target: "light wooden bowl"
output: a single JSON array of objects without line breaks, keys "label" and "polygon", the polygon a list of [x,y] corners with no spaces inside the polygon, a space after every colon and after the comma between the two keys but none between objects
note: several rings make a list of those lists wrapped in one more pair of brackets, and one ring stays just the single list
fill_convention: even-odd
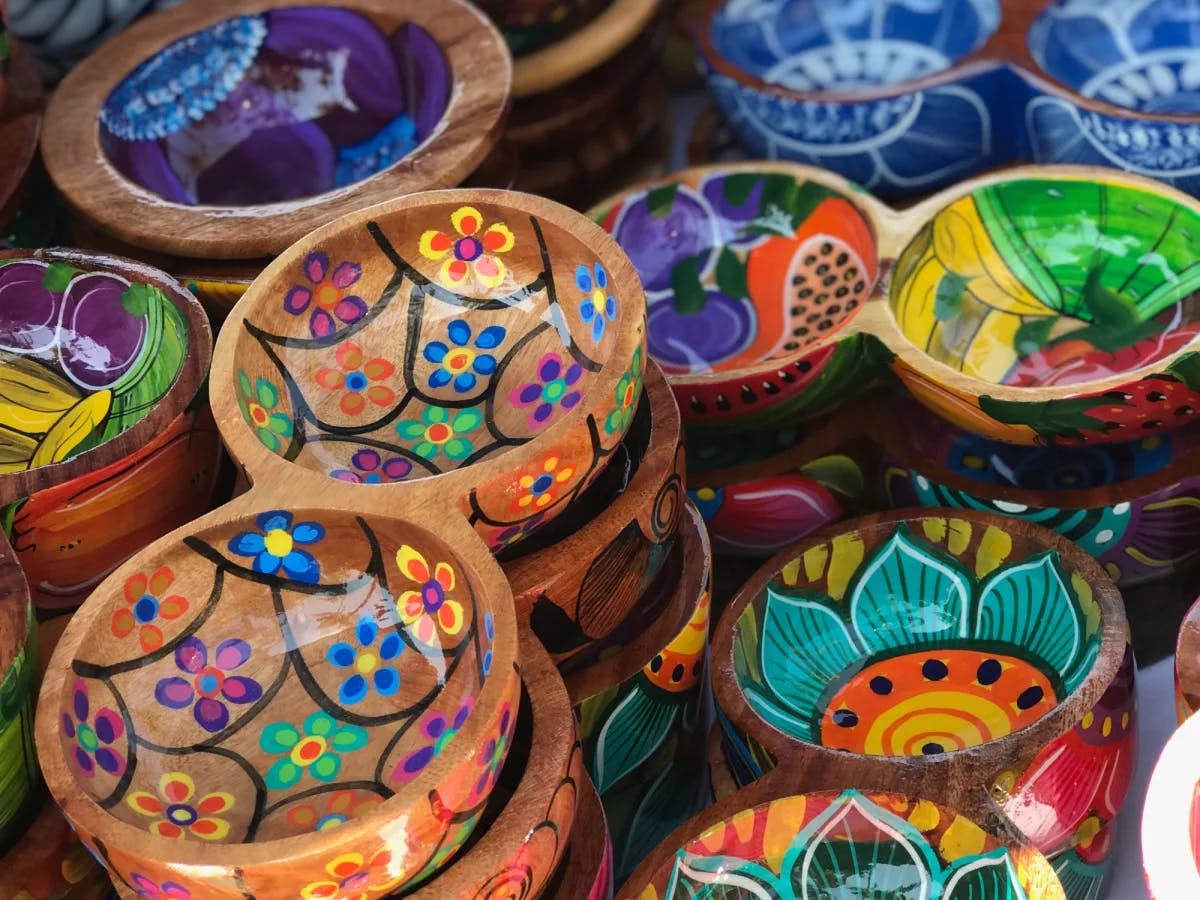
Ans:
[{"label": "light wooden bowl", "polygon": [[[103,230],[128,243],[167,253],[214,259],[262,257],[282,250],[318,226],[368,205],[414,191],[457,185],[481,163],[499,136],[509,106],[511,61],[501,35],[479,10],[459,0],[430,5],[414,0],[236,0],[218,5],[186,4],[148,17],[109,42],[72,71],[54,93],[42,149],[50,174],[71,203]],[[360,52],[348,58],[346,83],[330,80],[332,53],[352,45]],[[312,97],[296,97],[276,87],[290,79],[309,79]],[[255,108],[259,117],[249,121],[236,118],[243,108]],[[199,90],[187,85],[193,75],[208,88]],[[163,77],[174,65],[182,71],[175,80]],[[222,52],[210,58],[200,55],[210,46]],[[219,125],[235,133],[212,136]],[[223,125],[222,115],[242,125]],[[173,98],[156,106],[159,95]]]},{"label": "light wooden bowl", "polygon": [[312,233],[269,265],[231,312],[218,341],[213,364],[214,413],[229,448],[254,483],[292,482],[303,473],[322,483],[364,482],[406,508],[464,515],[494,550],[511,544],[559,515],[600,473],[628,428],[639,398],[635,385],[644,352],[644,299],[637,277],[616,244],[583,216],[544,199],[480,188],[413,195],[355,213]]},{"label": "light wooden bowl", "polygon": [[[676,542],[682,505],[684,460],[677,407],[659,369],[652,362],[645,369],[645,391],[626,437],[602,476],[550,525],[499,558],[515,595],[519,619],[527,621],[558,663],[588,644],[606,638],[623,622],[657,577]],[[639,393],[641,370],[626,383],[627,392]]]},{"label": "light wooden bowl", "polygon": [[775,556],[748,581],[722,615],[713,643],[714,689],[736,765],[757,774],[774,767],[787,790],[817,771],[830,789],[859,784],[919,794],[981,821],[999,817],[1050,858],[1099,833],[1118,813],[1131,783],[1136,746],[1134,669],[1121,596],[1096,562],[1078,547],[1044,528],[984,513],[910,510],[837,524]]}]

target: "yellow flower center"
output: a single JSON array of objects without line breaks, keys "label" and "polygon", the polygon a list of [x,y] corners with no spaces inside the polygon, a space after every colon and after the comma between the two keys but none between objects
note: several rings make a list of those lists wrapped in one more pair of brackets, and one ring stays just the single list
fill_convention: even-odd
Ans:
[{"label": "yellow flower center", "polygon": [[594,308],[597,314],[600,315],[604,313],[606,302],[606,294],[597,287],[593,292],[591,297]]},{"label": "yellow flower center", "polygon": [[264,543],[266,551],[276,557],[281,558],[285,557],[292,551],[294,544],[292,536],[286,531],[281,529],[274,529],[264,534]]},{"label": "yellow flower center", "polygon": [[321,308],[329,310],[336,306],[338,302],[342,299],[340,290],[331,283],[325,282],[316,289],[315,296],[316,304]]},{"label": "yellow flower center", "polygon": [[376,669],[378,665],[378,659],[374,654],[368,653],[361,653],[356,660],[356,668],[359,673],[365,675],[370,673]]}]

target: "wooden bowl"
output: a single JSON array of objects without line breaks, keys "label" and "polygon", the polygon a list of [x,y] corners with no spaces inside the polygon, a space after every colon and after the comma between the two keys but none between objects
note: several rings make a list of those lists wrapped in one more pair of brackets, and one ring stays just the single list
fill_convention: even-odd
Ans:
[{"label": "wooden bowl", "polygon": [[0,859],[0,900],[103,900],[111,895],[113,887],[104,869],[76,837],[60,811],[52,802],[47,801],[14,847]]},{"label": "wooden bowl", "polygon": [[1141,851],[1146,883],[1152,900],[1184,900],[1200,891],[1200,823],[1194,810],[1200,801],[1200,771],[1197,766],[1200,755],[1200,717],[1193,716],[1182,723],[1163,748],[1151,774],[1141,818]]},{"label": "wooden bowl", "polygon": [[24,575],[7,541],[0,540],[0,774],[0,857],[5,854],[18,843],[42,806],[43,790],[33,751],[34,698],[36,693],[37,659],[37,631]]},{"label": "wooden bowl", "polygon": [[[967,182],[903,211],[891,210],[829,173],[778,163],[751,162],[693,169],[627,191],[591,211],[627,250],[649,297],[648,346],[676,391],[685,423],[749,430],[786,428],[854,396],[889,366],[916,399],[964,429],[1004,442],[1076,444],[1130,440],[1191,422],[1200,406],[1200,378],[1191,371],[1200,319],[1191,309],[1200,268],[1194,261],[1200,236],[1200,204],[1174,190],[1140,178],[1092,169],[1010,169]],[[1126,242],[1134,249],[1095,257],[1096,233]],[[1087,239],[1062,238],[1062,216],[1089,223]],[[1136,261],[1153,246],[1164,266],[1152,271]]]},{"label": "wooden bowl", "polygon": [[571,841],[567,848],[556,874],[546,887],[543,896],[547,900],[612,900],[613,890],[612,861],[612,848],[603,806],[590,778],[584,772],[579,783],[580,795],[576,821],[579,827],[573,829]]},{"label": "wooden bowl", "polygon": [[34,161],[42,124],[42,87],[36,68],[25,49],[17,41],[11,41],[9,58],[0,62],[4,68],[0,72],[0,228],[6,228],[17,211],[29,173]]},{"label": "wooden bowl", "polygon": [[1177,719],[1181,724],[1200,708],[1200,599],[1187,610],[1180,627],[1175,654],[1175,678]]},{"label": "wooden bowl", "polygon": [[484,0],[479,5],[499,26],[512,53],[518,58],[547,46],[585,25],[603,9],[608,0]]},{"label": "wooden bowl", "polygon": [[820,891],[841,887],[904,900],[965,896],[989,900],[1021,896],[1036,900],[1063,900],[1067,896],[1048,861],[1035,850],[1006,836],[989,833],[993,823],[938,803],[901,794],[841,789],[814,790],[796,795],[774,792],[768,783],[731,795],[679,828],[654,851],[615,895],[621,900],[684,896],[691,892],[731,890],[744,892],[743,896],[820,896]]},{"label": "wooden bowl", "polygon": [[[660,839],[710,802],[704,742],[711,726],[710,686],[707,675],[711,568],[708,542],[698,514],[689,505],[680,529],[685,562],[674,593],[684,599],[685,623],[674,627],[671,638],[624,678],[606,683],[601,690],[579,694],[578,686],[587,676],[568,676],[568,688],[576,702],[587,768],[603,801],[612,837],[616,878],[622,880]],[[597,682],[595,667],[588,674]]]},{"label": "wooden bowl", "polygon": [[747,582],[723,614],[713,644],[715,694],[737,763],[758,774],[774,765],[785,785],[817,770],[834,785],[867,784],[934,797],[972,817],[1000,816],[1047,856],[1055,856],[1096,835],[1119,811],[1131,782],[1136,746],[1134,668],[1120,593],[1095,561],[1075,545],[1042,527],[973,511],[926,513],[913,510],[843,522],[775,556]]},{"label": "wooden bowl", "polygon": [[[379,201],[415,191],[457,185],[480,164],[498,138],[508,107],[512,65],[501,36],[481,12],[461,0],[449,0],[434,7],[414,0],[237,0],[219,5],[187,4],[158,14],[130,28],[79,65],[55,91],[42,150],[52,177],[73,205],[104,230],[128,243],[167,253],[206,258],[254,258],[281,251],[317,226]],[[277,87],[291,79],[309,79],[313,97]],[[213,88],[195,92],[187,84],[189,70]],[[348,46],[356,49],[344,62],[332,63]],[[345,64],[345,82],[328,76]],[[174,65],[182,74],[166,78]]]},{"label": "wooden bowl", "polygon": [[720,725],[714,725],[710,733],[707,747],[710,783],[714,802],[719,802],[739,790],[739,784],[723,745],[723,731]]},{"label": "wooden bowl", "polygon": [[[519,697],[515,619],[508,586],[490,554],[461,519],[405,521],[379,493],[321,482],[322,490],[297,477],[271,491],[261,485],[215,512],[161,539],[113,572],[72,619],[54,655],[40,698],[37,737],[39,759],[51,792],[78,833],[117,879],[139,892],[184,890],[199,898],[250,894],[265,899],[356,889],[374,896],[421,883],[459,849],[485,809],[495,779],[479,777],[482,764],[497,770],[510,744]],[[162,645],[148,653],[125,625],[153,613],[161,621]]]},{"label": "wooden bowl", "polygon": [[[310,474],[314,484],[403,482],[373,488],[407,507],[460,511],[494,549],[510,544],[556,517],[601,471],[628,428],[639,398],[636,386],[644,352],[644,298],[636,275],[615,243],[583,216],[545,200],[508,192],[478,189],[416,194],[354,214],[314,232],[270,264],[229,315],[213,358],[214,412],[226,443],[254,482],[286,482]],[[469,252],[479,258],[468,262],[455,256]]]},{"label": "wooden bowl", "polygon": [[[582,780],[586,780],[573,712],[566,689],[551,659],[532,634],[522,629],[520,645],[520,672],[524,688],[511,739],[513,749],[502,770],[495,766],[484,770],[484,776],[499,781],[470,844],[454,861],[415,893],[406,896],[428,900],[452,897],[465,900],[504,897],[537,897],[543,892],[571,843],[576,823],[591,829],[592,823],[581,820]],[[484,750],[480,762],[502,756],[500,749]]]},{"label": "wooden bowl", "polygon": [[[518,619],[528,622],[558,663],[589,643],[608,637],[627,617],[658,576],[676,540],[683,500],[684,459],[677,408],[659,369],[652,362],[645,369],[645,390],[626,437],[602,476],[551,524],[500,557],[517,605]],[[640,370],[629,381],[626,389],[638,393]]]},{"label": "wooden bowl", "polygon": [[931,507],[979,509],[1040,524],[1065,536],[1096,557],[1119,587],[1125,588],[1167,577],[1193,560],[1198,552],[1194,536],[1200,525],[1200,427],[1200,423],[1133,441],[1083,447],[1022,447],[981,438],[944,421],[909,399],[892,397],[889,415],[876,418],[885,450],[882,477],[883,495],[889,508]]}]

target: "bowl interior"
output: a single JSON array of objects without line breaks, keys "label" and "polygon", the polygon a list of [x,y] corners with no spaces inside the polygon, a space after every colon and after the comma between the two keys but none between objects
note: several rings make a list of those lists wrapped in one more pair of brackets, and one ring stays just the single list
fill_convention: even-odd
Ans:
[{"label": "bowl interior", "polygon": [[349,512],[270,510],[205,528],[164,549],[129,578],[107,580],[89,601],[97,619],[78,645],[57,704],[61,745],[78,788],[121,821],[160,837],[206,842],[249,843],[326,830],[369,812],[419,776],[440,755],[450,751],[489,675],[494,628],[489,596],[448,545],[422,529],[393,519],[369,520]]},{"label": "bowl interior", "polygon": [[[593,386],[637,304],[617,287],[596,254],[568,228],[546,218],[489,203],[429,202],[383,213],[379,221],[344,229],[315,247],[295,248],[244,297],[245,321],[237,323],[234,383],[244,423],[270,451],[302,465],[346,481],[374,484],[420,478],[496,457],[538,436],[580,405],[595,406]],[[549,467],[550,485],[531,485],[535,496],[572,475]]]},{"label": "bowl interior", "polygon": [[[1081,384],[1152,365],[1182,350],[1200,331],[1196,291],[1200,284],[1200,217],[1192,207],[1147,188],[1099,180],[1029,178],[983,186],[940,210],[901,252],[890,287],[890,305],[901,332],[928,356],[965,374],[991,384],[1024,387]],[[1164,392],[1162,418],[1193,414],[1189,408],[1176,409]],[[1146,428],[1161,427],[1162,422],[1146,422]]]},{"label": "bowl interior", "polygon": [[858,313],[870,294],[877,274],[876,238],[866,218],[846,196],[822,184],[774,171],[730,170],[707,173],[694,185],[675,181],[630,194],[602,214],[602,223],[629,255],[642,280],[649,302],[647,347],[667,375],[689,375],[738,370],[790,355],[837,332]]},{"label": "bowl interior", "polygon": [[1028,46],[1035,60],[1043,70],[1083,96],[1141,112],[1168,114],[1188,114],[1200,111],[1200,62],[1193,51],[1200,37],[1200,10],[1176,0],[1151,0],[1108,7],[1058,0],[1036,18],[1028,32]]},{"label": "bowl interior", "polygon": [[185,312],[156,285],[134,281],[102,268],[83,271],[67,261],[50,257],[46,259],[0,259],[0,382],[4,401],[0,403],[0,475],[64,461],[112,439],[146,417],[179,377],[189,350],[189,324]]},{"label": "bowl interior", "polygon": [[375,16],[335,6],[297,6],[232,17],[176,40],[136,66],[107,96],[99,113],[101,142],[106,157],[123,175],[141,187],[175,203],[220,206],[244,206],[298,200],[351,186],[401,161],[436,131],[450,100],[454,80],[445,53],[427,30],[393,16]]},{"label": "bowl interior", "polygon": [[1089,585],[1079,573],[1067,569],[1057,550],[1047,550],[1032,538],[976,523],[931,517],[848,532],[816,545],[782,567],[737,618],[733,660],[736,682],[758,717],[798,741],[871,756],[919,756],[951,752],[1000,738],[1036,722],[1084,682],[1097,657],[1101,641],[1101,617]]},{"label": "bowl interior", "polygon": [[997,28],[1001,14],[998,0],[949,0],[937,3],[885,0],[847,3],[836,0],[728,0],[716,13],[711,22],[711,41],[717,53],[737,68],[765,82],[799,91],[839,91],[905,82],[944,70],[984,43]]},{"label": "bowl interior", "polygon": [[664,897],[699,895],[719,884],[746,896],[884,896],[898,900],[924,900],[928,897],[971,897],[980,900],[998,900],[1025,895],[1024,887],[1034,875],[976,823],[935,803],[893,795],[848,790],[842,793],[820,792],[781,798],[743,811],[715,825],[683,846],[651,879],[667,888]]}]

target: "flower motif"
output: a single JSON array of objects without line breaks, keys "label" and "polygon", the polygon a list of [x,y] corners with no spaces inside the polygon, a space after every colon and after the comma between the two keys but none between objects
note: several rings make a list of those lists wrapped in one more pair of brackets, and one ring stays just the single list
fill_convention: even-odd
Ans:
[{"label": "flower motif", "polygon": [[327,651],[327,659],[334,667],[353,670],[338,689],[339,700],[345,704],[355,704],[363,700],[372,687],[380,696],[389,697],[396,694],[401,680],[398,670],[392,665],[383,665],[397,659],[405,647],[398,633],[388,628],[380,639],[379,625],[368,615],[363,615],[355,627],[356,647],[347,642],[337,641]]},{"label": "flower motif", "polygon": [[480,662],[481,672],[485,678],[489,675],[493,660],[492,644],[495,636],[494,621],[493,614],[489,611],[484,614],[483,621],[484,633],[486,650],[484,652]]},{"label": "flower motif", "polygon": [[477,760],[482,769],[471,796],[474,801],[480,799],[495,781],[501,770],[508,753],[511,739],[512,712],[507,704],[501,714],[498,733],[488,738],[484,745],[482,753],[478,755]]},{"label": "flower motif", "polygon": [[286,577],[308,583],[316,583],[320,576],[320,565],[306,550],[298,549],[296,545],[311,545],[321,540],[325,534],[324,526],[315,522],[303,522],[293,525],[292,513],[277,510],[262,513],[255,520],[261,532],[248,531],[240,533],[229,541],[228,548],[234,554],[254,557],[252,567],[254,571],[272,576],[282,569]]},{"label": "flower motif", "polygon": [[328,390],[341,392],[339,407],[345,415],[358,416],[366,409],[367,401],[379,407],[386,407],[395,401],[395,392],[385,385],[376,383],[388,378],[395,373],[395,365],[380,357],[364,360],[364,354],[357,344],[347,341],[338,347],[335,354],[338,368],[320,368],[314,378],[320,386]]},{"label": "flower motif", "polygon": [[391,851],[384,849],[377,852],[368,860],[361,854],[356,852],[343,853],[326,864],[326,871],[331,880],[312,882],[301,889],[301,897],[305,900],[366,900],[369,894],[389,894],[407,880],[409,874],[401,870],[399,875],[394,873]]},{"label": "flower motif", "polygon": [[188,601],[180,595],[166,595],[175,578],[171,567],[163,566],[148,577],[143,572],[126,579],[124,587],[124,598],[127,605],[119,608],[113,614],[110,626],[112,634],[119,638],[127,637],[136,630],[142,650],[147,653],[162,647],[163,637],[161,629],[154,622],[159,619],[174,620],[188,610]]},{"label": "flower motif", "polygon": [[252,678],[228,674],[244,665],[251,656],[251,647],[246,641],[234,638],[223,641],[217,646],[210,665],[208,648],[202,640],[190,635],[176,646],[174,656],[177,667],[190,677],[173,676],[159,680],[155,689],[155,698],[162,705],[171,709],[181,709],[191,706],[195,721],[209,733],[219,732],[227,726],[230,718],[227,703],[246,705],[256,701],[262,697],[262,687]]},{"label": "flower motif", "polygon": [[437,230],[426,230],[419,240],[419,252],[426,258],[433,261],[443,260],[438,277],[443,285],[456,289],[465,286],[471,276],[486,288],[495,288],[501,284],[506,274],[506,266],[493,255],[510,251],[515,243],[514,235],[508,227],[498,222],[484,229],[482,214],[474,208],[465,205],[451,214],[451,223],[458,236],[452,236]]},{"label": "flower motif", "polygon": [[424,359],[439,366],[429,375],[429,385],[436,389],[451,384],[457,393],[466,393],[474,389],[478,381],[477,376],[489,376],[496,371],[497,361],[493,355],[475,351],[496,349],[506,337],[506,329],[498,325],[489,326],[481,330],[472,343],[472,332],[470,324],[463,319],[451,320],[447,327],[449,341],[452,346],[440,341],[433,341],[426,345],[423,351]]},{"label": "flower motif", "polygon": [[581,398],[580,391],[571,389],[582,377],[583,367],[574,361],[569,364],[557,353],[547,353],[539,362],[537,368],[537,381],[527,383],[511,395],[510,400],[515,406],[532,407],[529,423],[534,428],[541,427],[549,421],[556,406],[567,411],[577,405]]},{"label": "flower motif", "polygon": [[459,461],[469,456],[473,449],[472,442],[462,436],[470,433],[482,423],[483,417],[476,408],[463,409],[452,417],[449,411],[441,407],[430,406],[423,408],[421,421],[406,421],[398,423],[396,429],[401,438],[415,442],[412,452],[431,461],[441,452],[450,460]]},{"label": "flower motif", "polygon": [[343,261],[331,269],[329,257],[323,252],[313,251],[304,259],[303,268],[308,284],[297,284],[292,286],[285,297],[283,305],[286,312],[299,316],[311,309],[308,328],[313,336],[319,338],[332,334],[337,326],[335,319],[348,326],[360,319],[367,313],[367,305],[361,297],[347,293],[347,289],[359,281],[362,273],[361,266],[357,262]]},{"label": "flower motif", "polygon": [[735,653],[735,673],[754,711],[766,721],[801,741],[872,755],[897,756],[941,754],[1005,736],[1039,719],[1082,683],[1099,650],[1099,614],[1085,581],[1064,571],[1057,551],[1051,550],[996,568],[981,584],[956,557],[921,541],[902,526],[858,566],[846,602],[803,588],[791,589],[777,579],[769,585],[755,610],[760,626],[741,620],[747,641]]},{"label": "flower motif", "polygon": [[542,509],[556,499],[558,488],[573,477],[575,470],[572,466],[560,466],[560,458],[553,454],[548,456],[536,474],[524,474],[517,480],[522,492],[513,505],[513,511],[520,512],[532,508],[538,510]]},{"label": "flower motif", "polygon": [[318,802],[299,804],[288,809],[285,815],[286,820],[295,828],[302,831],[322,832],[336,828],[350,820],[365,815],[384,801],[380,796],[352,790],[342,790],[329,795],[325,799],[323,804]]},{"label": "flower motif", "polygon": [[340,723],[328,714],[317,711],[308,716],[300,729],[290,723],[280,722],[269,724],[260,735],[259,746],[265,753],[284,755],[269,768],[265,780],[267,787],[274,790],[286,789],[297,783],[307,770],[315,780],[327,783],[333,781],[340,771],[342,762],[340,754],[360,749],[368,743],[368,733],[362,727]]},{"label": "flower motif", "polygon": [[130,884],[137,896],[146,900],[190,900],[191,896],[190,891],[180,884],[170,881],[159,883],[140,873],[134,872],[130,874]]},{"label": "flower motif", "polygon": [[394,767],[391,776],[393,782],[405,783],[417,776],[441,753],[467,721],[473,709],[473,700],[469,698],[460,705],[452,720],[447,720],[446,716],[439,712],[427,713],[421,722],[419,729],[427,742],[408,755]]},{"label": "flower motif", "polygon": [[543,513],[539,512],[521,522],[507,526],[494,532],[489,539],[489,546],[493,553],[497,553],[504,549],[517,543],[538,528],[543,522],[544,517]]},{"label": "flower motif", "polygon": [[382,484],[403,481],[412,471],[412,465],[408,460],[401,457],[392,457],[385,460],[376,450],[363,448],[355,452],[351,458],[352,469],[336,469],[330,473],[332,477],[346,482],[365,484]]},{"label": "flower motif", "polygon": [[77,680],[73,691],[71,714],[64,712],[61,717],[61,728],[66,738],[73,742],[70,756],[80,774],[89,778],[93,776],[97,766],[111,776],[120,777],[126,770],[126,760],[113,746],[125,733],[125,723],[116,711],[107,707],[99,708],[92,717],[87,685],[83,680]]},{"label": "flower motif", "polygon": [[623,434],[628,431],[634,415],[637,403],[642,393],[643,381],[642,349],[638,346],[632,358],[630,369],[623,374],[618,381],[614,394],[615,407],[606,417],[604,426],[607,434]]},{"label": "flower motif", "polygon": [[436,639],[438,625],[446,634],[457,635],[465,623],[462,603],[447,596],[456,586],[455,570],[446,562],[439,562],[432,568],[420,552],[405,543],[397,552],[396,561],[402,573],[420,586],[415,590],[406,590],[400,595],[398,604],[401,618],[413,631],[418,641],[431,645]]},{"label": "flower motif", "polygon": [[586,265],[577,266],[575,283],[584,296],[579,309],[582,321],[592,326],[592,339],[596,344],[602,340],[608,321],[615,321],[617,313],[617,303],[615,297],[608,292],[609,283],[607,273],[601,263],[597,262],[590,271]]},{"label": "flower motif", "polygon": [[148,829],[157,836],[170,839],[183,839],[187,834],[206,840],[222,840],[228,835],[230,828],[228,821],[217,816],[234,808],[234,796],[226,792],[209,793],[192,802],[196,794],[195,784],[188,775],[178,772],[169,772],[160,776],[157,795],[142,791],[130,792],[125,801],[137,813],[154,819]]},{"label": "flower motif", "polygon": [[293,435],[294,427],[292,419],[286,413],[276,410],[280,403],[279,389],[265,378],[259,377],[252,383],[246,372],[238,370],[238,402],[244,421],[253,428],[260,442],[275,454],[283,451],[285,441],[290,441]]}]

